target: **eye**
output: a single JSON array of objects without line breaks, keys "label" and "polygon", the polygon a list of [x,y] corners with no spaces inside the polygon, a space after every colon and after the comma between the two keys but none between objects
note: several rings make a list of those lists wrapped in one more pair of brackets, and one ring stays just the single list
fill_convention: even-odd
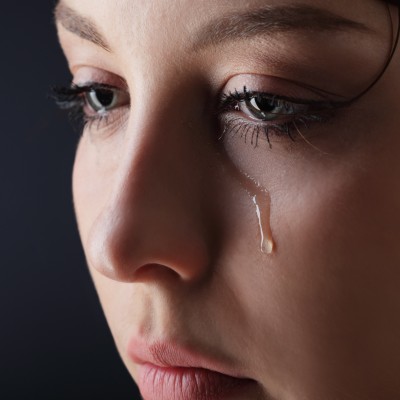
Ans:
[{"label": "eye", "polygon": [[87,102],[94,111],[98,112],[102,112],[107,111],[115,106],[117,102],[116,89],[104,89],[98,88],[100,89],[93,89],[86,94],[86,98]]},{"label": "eye", "polygon": [[269,95],[261,93],[249,93],[245,88],[244,93],[244,97],[237,102],[236,111],[241,111],[247,116],[254,120],[261,121],[281,121],[299,114],[304,114],[310,110],[310,105],[299,104]]},{"label": "eye", "polygon": [[129,104],[129,97],[128,93],[123,90],[115,88],[98,86],[100,87],[93,87],[89,88],[85,94],[85,98],[86,104],[91,110],[93,112],[97,114],[104,114],[116,108]]},{"label": "eye", "polygon": [[129,114],[130,96],[127,89],[99,83],[91,83],[81,86],[73,83],[70,87],[57,87],[53,88],[54,97],[58,106],[63,109],[69,111],[69,116],[73,123],[78,123],[78,129],[87,128],[92,132],[114,132],[122,126],[123,121],[127,120]]},{"label": "eye", "polygon": [[244,86],[243,91],[236,90],[222,96],[219,107],[219,139],[223,140],[229,135],[242,137],[246,143],[248,138],[250,143],[257,148],[260,139],[265,138],[271,148],[271,137],[288,137],[292,142],[297,134],[305,140],[305,136],[300,130],[308,129],[315,124],[321,124],[331,119],[336,109],[347,106],[348,102],[338,102],[280,96],[276,94],[249,90]]},{"label": "eye", "polygon": [[240,103],[239,107],[241,111],[250,117],[254,119],[266,121],[272,121],[277,119],[285,115],[290,115],[294,113],[293,107],[290,107],[279,100],[275,100],[272,98],[264,97],[261,95],[257,95]]}]

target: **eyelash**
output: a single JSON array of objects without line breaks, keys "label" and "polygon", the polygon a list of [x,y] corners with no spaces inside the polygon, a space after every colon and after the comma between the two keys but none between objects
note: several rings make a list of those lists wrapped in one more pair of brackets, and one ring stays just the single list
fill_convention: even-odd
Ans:
[{"label": "eyelash", "polygon": [[[347,106],[347,102],[316,101],[293,98],[255,91],[250,91],[244,86],[242,92],[236,91],[222,95],[217,108],[217,114],[221,128],[219,140],[223,140],[228,134],[233,136],[239,135],[247,142],[249,136],[251,138],[250,143],[256,148],[261,134],[265,138],[271,148],[271,135],[288,137],[294,142],[296,134],[305,139],[298,126],[309,129],[311,124],[327,122],[333,115],[336,109]],[[101,112],[94,110],[89,103],[90,94],[100,91],[117,94],[126,93],[122,90],[110,85],[97,83],[90,83],[82,86],[73,84],[69,87],[54,87],[53,92],[56,103],[60,108],[68,111],[70,119],[74,123],[78,122],[80,129],[90,129],[95,122],[97,130],[112,125],[115,120],[114,113],[123,106],[129,106],[127,98],[126,104]],[[254,107],[253,102],[259,102],[266,101],[268,106],[272,108],[279,108],[284,111],[280,113],[266,112],[270,118],[252,118],[249,112],[245,112],[244,108]],[[92,115],[87,111],[92,110]]]},{"label": "eyelash", "polygon": [[[257,147],[260,135],[263,135],[271,148],[272,146],[270,139],[272,135],[278,136],[285,136],[294,141],[297,134],[304,139],[304,135],[300,132],[300,127],[309,129],[311,124],[328,122],[334,115],[334,111],[339,108],[348,106],[348,102],[317,101],[293,98],[255,91],[250,91],[244,86],[241,92],[235,91],[223,96],[220,102],[218,112],[220,116],[221,133],[219,139],[223,140],[228,134],[232,136],[239,135],[247,142],[249,136],[251,145]],[[283,109],[283,113],[269,113],[270,116],[277,116],[277,118],[266,119],[258,118],[252,118],[242,110],[242,106],[249,107],[253,100],[259,101],[267,101],[269,106],[273,108],[279,107]]]},{"label": "eyelash", "polygon": [[68,111],[68,115],[72,123],[77,123],[79,130],[87,129],[91,129],[92,125],[96,123],[96,128],[100,129],[113,123],[114,121],[113,114],[117,108],[101,112],[97,112],[92,109],[92,116],[85,110],[86,108],[91,109],[88,98],[89,95],[98,91],[103,91],[113,93],[122,92],[123,90],[110,85],[97,83],[91,83],[81,86],[74,84],[69,87],[52,87],[53,96],[52,96],[60,109]]}]

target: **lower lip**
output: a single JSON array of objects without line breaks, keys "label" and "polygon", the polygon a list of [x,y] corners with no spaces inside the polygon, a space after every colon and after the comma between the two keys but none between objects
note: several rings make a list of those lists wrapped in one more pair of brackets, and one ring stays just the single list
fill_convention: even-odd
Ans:
[{"label": "lower lip", "polygon": [[248,386],[254,384],[254,381],[236,378],[208,370],[199,368],[169,367],[167,368],[155,366],[151,364],[143,364],[138,367],[138,385],[142,395],[145,400],[192,400],[196,399],[219,400],[228,399],[234,392],[237,397],[240,393],[245,393]]}]

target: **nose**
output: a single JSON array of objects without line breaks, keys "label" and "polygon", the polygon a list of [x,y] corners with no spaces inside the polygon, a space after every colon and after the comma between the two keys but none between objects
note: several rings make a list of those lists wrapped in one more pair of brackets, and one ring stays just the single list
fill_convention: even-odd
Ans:
[{"label": "nose", "polygon": [[[117,161],[110,180],[102,186],[102,176],[94,176],[103,193],[98,194],[106,199],[90,227],[84,246],[89,265],[105,276],[116,281],[129,282],[159,279],[167,274],[188,281],[197,281],[204,278],[210,271],[211,256],[213,245],[212,239],[216,232],[215,220],[211,217],[209,200],[210,182],[212,176],[213,154],[200,125],[195,123],[193,110],[166,98],[169,94],[164,96],[147,96],[153,100],[151,105],[144,103],[131,113],[130,121],[124,133],[124,141],[117,156]],[[158,110],[153,113],[148,110]]]}]

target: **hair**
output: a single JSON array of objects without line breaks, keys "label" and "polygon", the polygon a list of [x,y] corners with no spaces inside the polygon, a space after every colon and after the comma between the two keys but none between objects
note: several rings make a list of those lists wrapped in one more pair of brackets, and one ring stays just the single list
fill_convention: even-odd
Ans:
[{"label": "hair", "polygon": [[[399,18],[397,30],[393,39],[392,48],[384,67],[378,75],[367,88],[354,97],[349,101],[350,103],[356,101],[362,97],[373,88],[376,84],[382,77],[386,71],[389,67],[399,45],[400,37],[400,9],[399,7],[398,14]],[[400,0],[383,0],[387,3],[393,4],[397,6],[400,6]],[[392,28],[393,28],[394,24],[392,16],[390,15]],[[387,5],[387,6],[389,10],[389,5]],[[390,14],[390,10],[389,13]]]}]

